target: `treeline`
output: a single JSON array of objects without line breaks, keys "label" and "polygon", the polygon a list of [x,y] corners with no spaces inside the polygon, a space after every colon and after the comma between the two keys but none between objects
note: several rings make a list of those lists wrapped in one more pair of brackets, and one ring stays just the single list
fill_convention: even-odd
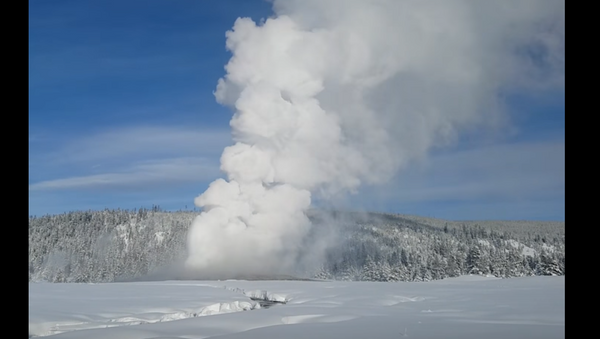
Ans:
[{"label": "treeline", "polygon": [[[454,222],[435,225],[431,222],[422,222],[399,215],[368,214],[345,219],[354,219],[359,221],[352,223],[344,223],[338,226],[346,230],[337,233],[345,235],[338,245],[328,250],[325,262],[317,276],[327,279],[382,281],[426,281],[468,274],[489,275],[503,278],[536,275],[565,275],[565,248],[564,223],[547,222],[507,222],[507,227],[503,229],[501,221],[487,222]],[[525,226],[521,228],[516,227],[519,223]]]},{"label": "treeline", "polygon": [[[314,223],[311,238],[327,237],[332,239],[321,264],[303,273],[312,277],[328,279],[386,281],[424,281],[467,274],[477,274],[510,277],[533,275],[565,275],[564,223],[545,223],[527,222],[521,227],[509,221],[505,230],[500,222],[455,222],[441,223],[432,219],[373,213],[365,214],[346,212],[313,212],[308,215]],[[165,212],[155,207],[151,209],[126,210],[83,211],[29,218],[29,280],[56,282],[110,282],[140,278],[185,259],[187,231],[198,211]]]},{"label": "treeline", "polygon": [[88,211],[78,211],[40,217],[29,217],[29,281],[67,282],[108,282],[132,279],[143,276],[185,257],[186,253],[186,237],[188,229],[197,212],[162,212],[157,206],[151,209]]}]

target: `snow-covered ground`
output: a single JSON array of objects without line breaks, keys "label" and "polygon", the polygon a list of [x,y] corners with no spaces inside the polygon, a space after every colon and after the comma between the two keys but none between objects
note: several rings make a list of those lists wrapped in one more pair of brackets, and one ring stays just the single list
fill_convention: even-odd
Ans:
[{"label": "snow-covered ground", "polygon": [[[88,284],[29,283],[29,336],[48,336],[52,338],[126,339],[225,338],[403,338],[565,338],[565,277],[529,277],[505,279],[465,276],[441,281],[384,283],[378,282],[242,281],[177,281]],[[262,309],[252,298],[265,298],[286,303]]]}]

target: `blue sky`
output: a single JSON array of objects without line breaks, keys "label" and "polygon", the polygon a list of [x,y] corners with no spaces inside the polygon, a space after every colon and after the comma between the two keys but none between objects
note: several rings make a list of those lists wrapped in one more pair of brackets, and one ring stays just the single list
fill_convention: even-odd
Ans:
[{"label": "blue sky", "polygon": [[[219,158],[223,148],[231,143],[229,124],[232,112],[216,103],[213,92],[230,56],[225,49],[225,33],[238,17],[252,17],[256,22],[271,15],[270,3],[259,0],[182,1],[139,0],[119,1],[38,1],[29,1],[29,207],[31,215],[51,214],[74,210],[150,207],[154,204],[168,210],[193,209],[193,199],[204,191],[209,183],[220,176]],[[356,195],[348,197],[343,206],[351,208],[423,215],[449,219],[502,219],[565,220],[565,94],[563,89],[551,92],[507,96],[506,101],[511,125],[491,142],[466,134],[456,146],[433,152],[428,158],[403,170],[386,187],[365,187]]]}]

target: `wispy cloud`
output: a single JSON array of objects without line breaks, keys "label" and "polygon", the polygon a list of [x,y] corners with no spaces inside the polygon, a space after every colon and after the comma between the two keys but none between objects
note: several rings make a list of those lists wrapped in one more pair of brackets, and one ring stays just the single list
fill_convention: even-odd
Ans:
[{"label": "wispy cloud", "polygon": [[138,189],[143,186],[150,186],[154,188],[158,186],[162,186],[188,182],[195,183],[201,181],[212,180],[220,175],[218,168],[213,162],[206,161],[206,159],[186,158],[176,158],[172,159],[165,159],[127,166],[119,171],[49,180],[38,182],[29,186],[30,191],[72,189],[104,189],[108,188],[127,189]]},{"label": "wispy cloud", "polygon": [[[220,175],[218,158],[224,147],[232,142],[228,131],[205,131],[184,127],[138,126],[111,130],[69,141],[50,152],[31,156],[31,160],[37,166],[30,166],[30,181],[33,176],[39,180],[30,184],[29,191],[102,188],[119,189],[135,188],[149,185],[153,187],[185,182],[195,182],[213,179]],[[52,168],[54,175],[44,175],[43,167]]]},{"label": "wispy cloud", "polygon": [[441,200],[460,200],[495,197],[504,197],[514,199],[522,197],[543,196],[549,193],[564,190],[565,172],[565,147],[564,142],[537,142],[494,145],[455,153],[445,154],[433,157],[424,165],[423,172],[419,176],[411,175],[414,181],[402,182],[399,196],[406,200],[432,199]]},{"label": "wispy cloud", "polygon": [[[495,213],[501,218],[513,219],[525,216],[533,217],[532,207],[546,206],[546,218],[548,214],[548,206],[553,204],[557,216],[564,215],[565,175],[565,140],[548,141],[528,142],[489,145],[471,149],[433,155],[422,162],[400,172],[393,183],[384,187],[370,187],[362,191],[360,196],[351,197],[352,203],[374,210],[389,209],[392,205],[394,210],[412,214],[436,215],[451,218],[477,218]],[[494,210],[497,206],[506,206],[506,208]]]},{"label": "wispy cloud", "polygon": [[73,164],[80,163],[110,161],[116,160],[123,161],[133,158],[137,159],[154,157],[209,156],[218,155],[226,145],[231,144],[230,132],[226,130],[201,130],[185,127],[134,126],[132,127],[111,129],[87,136],[75,139],[70,139],[53,151],[40,156],[46,161],[54,163],[68,163]]}]

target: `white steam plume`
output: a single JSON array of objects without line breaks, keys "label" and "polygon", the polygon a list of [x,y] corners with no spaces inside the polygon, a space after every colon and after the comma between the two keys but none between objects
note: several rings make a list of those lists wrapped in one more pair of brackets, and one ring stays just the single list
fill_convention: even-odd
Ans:
[{"label": "white steam plume", "polygon": [[274,16],[259,25],[247,18],[239,18],[227,35],[226,45],[233,55],[226,67],[227,74],[218,84],[215,94],[218,101],[236,111],[230,123],[236,144],[225,149],[221,158],[221,167],[229,180],[217,180],[194,202],[204,210],[194,221],[189,233],[187,267],[197,272],[221,276],[282,271],[294,265],[302,238],[309,231],[310,223],[305,214],[311,203],[311,194],[329,197],[355,190],[363,183],[383,183],[411,159],[423,156],[429,149],[455,140],[458,132],[480,126],[495,126],[502,122],[501,94],[514,89],[527,90],[564,85],[564,2],[548,0],[507,1],[291,0],[274,0]]}]

